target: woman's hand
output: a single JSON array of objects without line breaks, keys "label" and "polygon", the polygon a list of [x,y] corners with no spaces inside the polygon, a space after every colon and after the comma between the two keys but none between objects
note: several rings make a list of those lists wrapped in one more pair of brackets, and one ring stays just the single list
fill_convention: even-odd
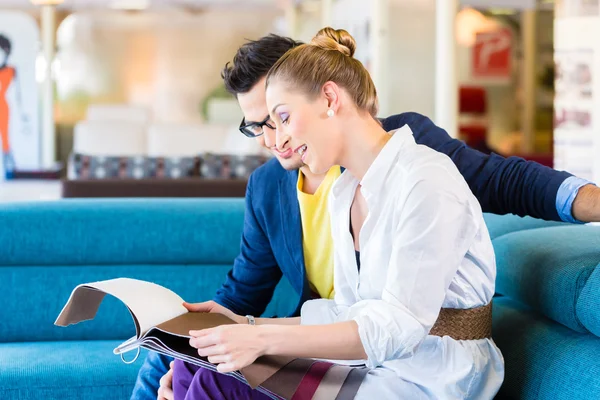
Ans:
[{"label": "woman's hand", "polygon": [[224,315],[239,324],[246,323],[246,318],[242,316],[237,315],[228,309],[224,307],[213,301],[206,301],[208,302],[196,303],[193,304],[185,302],[182,304],[191,312],[217,313]]},{"label": "woman's hand", "polygon": [[251,364],[259,357],[265,354],[266,350],[266,345],[265,341],[260,335],[262,327],[241,324],[237,325],[224,325],[214,328],[206,329],[198,331],[190,331],[190,345],[198,350],[198,354],[202,357],[207,357],[210,363],[217,364],[217,370],[222,373],[237,371]]}]

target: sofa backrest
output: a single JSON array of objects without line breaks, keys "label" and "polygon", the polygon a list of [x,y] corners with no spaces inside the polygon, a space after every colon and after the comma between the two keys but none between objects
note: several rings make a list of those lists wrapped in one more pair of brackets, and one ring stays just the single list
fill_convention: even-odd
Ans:
[{"label": "sofa backrest", "polygon": [[[95,319],[66,328],[55,327],[53,323],[77,284],[120,277],[129,277],[151,281],[172,289],[188,302],[209,300],[222,283],[238,252],[243,223],[244,199],[120,199],[116,200],[64,200],[55,202],[0,204],[0,291],[4,298],[0,310],[0,342],[53,340],[124,339],[134,334],[134,325],[125,307],[113,298],[105,299]],[[497,291],[524,303],[560,323],[578,331],[600,334],[600,309],[597,295],[600,291],[600,228],[552,223],[509,216],[502,217],[486,215],[486,222],[493,238],[498,268]],[[295,306],[298,297],[285,280],[279,285],[266,315],[288,315]]]},{"label": "sofa backrest", "polygon": [[96,319],[67,328],[59,328],[52,325],[76,284],[114,278],[122,276],[154,281],[171,289],[188,301],[193,302],[210,299],[221,284],[239,251],[244,209],[243,199],[166,199],[162,200],[65,200],[56,202],[5,204],[0,205],[0,244],[0,288],[3,298],[0,314],[0,342],[45,340],[125,338],[134,334],[133,323],[124,306],[111,298],[105,300]]}]

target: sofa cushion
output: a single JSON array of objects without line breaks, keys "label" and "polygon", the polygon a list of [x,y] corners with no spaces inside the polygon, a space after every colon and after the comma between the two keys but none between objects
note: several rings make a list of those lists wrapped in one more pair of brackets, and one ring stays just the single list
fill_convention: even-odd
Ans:
[{"label": "sofa cushion", "polygon": [[[3,293],[2,310],[0,310],[0,342],[71,340],[124,340],[135,335],[135,326],[126,306],[111,296],[105,297],[94,319],[67,327],[58,327],[53,324],[74,288],[79,284],[121,277],[126,277],[154,282],[170,289],[189,302],[198,302],[210,300],[222,284],[232,265],[106,265],[37,267],[33,266],[17,267],[0,267],[0,289]],[[265,315],[289,316],[297,306],[298,296],[286,280],[282,281],[277,288],[273,299],[266,310]],[[18,285],[11,282],[21,282]]]},{"label": "sofa cushion", "polygon": [[[0,343],[0,398],[17,400],[24,399],[59,399],[63,400],[126,399],[130,397],[137,374],[145,355],[145,350],[134,364],[129,365],[122,362],[120,356],[113,354],[113,349],[121,342],[117,341],[63,341],[61,342],[44,342]],[[124,355],[125,360],[133,358],[135,352]]]},{"label": "sofa cushion", "polygon": [[577,314],[581,323],[591,332],[600,337],[600,285],[600,266],[595,268],[582,289],[577,302]]},{"label": "sofa cushion", "polygon": [[492,240],[509,233],[546,227],[559,226],[568,226],[570,225],[562,222],[546,221],[529,217],[520,217],[516,215],[500,215],[485,213],[484,217],[490,236]]},{"label": "sofa cushion", "polygon": [[200,157],[148,157],[144,156],[128,157],[115,157],[93,156],[75,153],[70,156],[70,179],[78,179],[99,180],[120,178],[121,179],[133,179],[162,178],[175,179],[187,177],[199,177]]},{"label": "sofa cushion", "polygon": [[505,380],[498,397],[503,399],[538,400],[587,400],[600,398],[600,356],[600,338],[590,334],[578,333],[539,315],[524,305],[503,296],[494,300],[493,319],[493,339],[501,350],[505,360]]},{"label": "sofa cushion", "polygon": [[252,172],[269,160],[268,157],[260,155],[223,155],[207,153],[202,156],[202,162],[200,170],[200,174],[203,178],[212,179],[248,179]]},{"label": "sofa cushion", "polygon": [[[0,311],[0,342],[48,340],[123,340],[135,335],[135,326],[126,306],[111,296],[105,297],[95,318],[66,328],[55,326],[54,323],[74,288],[79,284],[122,277],[138,279],[154,282],[170,289],[189,302],[197,302],[210,300],[221,285],[231,265],[195,265],[100,265],[78,266],[36,266],[0,267],[0,287],[4,296],[3,307],[11,313]],[[8,282],[23,282],[18,285],[12,285]]]},{"label": "sofa cushion", "polygon": [[104,199],[64,200],[55,202],[0,204],[0,242],[2,246],[0,253],[0,266],[29,265],[59,265],[182,264],[231,264],[239,253],[244,211],[244,199],[225,199],[133,199]]},{"label": "sofa cushion", "polygon": [[[578,332],[598,331],[598,319],[600,315],[598,304],[598,293],[600,293],[600,280],[596,271],[600,262],[600,227],[570,225],[515,232],[501,236],[493,241],[497,262],[497,273],[496,292],[522,302],[550,318]],[[592,329],[587,328],[587,323]]]}]

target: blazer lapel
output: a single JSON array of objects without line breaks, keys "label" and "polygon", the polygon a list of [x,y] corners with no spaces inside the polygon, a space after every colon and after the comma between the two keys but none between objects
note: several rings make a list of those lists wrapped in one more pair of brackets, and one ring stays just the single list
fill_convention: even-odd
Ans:
[{"label": "blazer lapel", "polygon": [[302,237],[302,229],[300,211],[297,195],[297,190],[298,170],[294,171],[290,171],[285,174],[285,178],[281,179],[279,183],[280,197],[280,204],[283,239],[292,260],[293,260],[299,274],[303,282],[305,273]]}]

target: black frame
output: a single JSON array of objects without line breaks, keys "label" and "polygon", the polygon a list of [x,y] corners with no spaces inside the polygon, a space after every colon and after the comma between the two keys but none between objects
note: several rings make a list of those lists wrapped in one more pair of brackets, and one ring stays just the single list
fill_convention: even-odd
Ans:
[{"label": "black frame", "polygon": [[[239,129],[241,133],[250,138],[255,138],[264,135],[264,125],[272,129],[276,129],[276,127],[272,125],[267,121],[271,120],[269,114],[263,121],[259,122],[253,122],[249,124],[245,124],[245,118],[243,118],[240,124]],[[263,132],[257,135],[252,132],[249,127],[257,126],[261,128],[262,131]]]}]

